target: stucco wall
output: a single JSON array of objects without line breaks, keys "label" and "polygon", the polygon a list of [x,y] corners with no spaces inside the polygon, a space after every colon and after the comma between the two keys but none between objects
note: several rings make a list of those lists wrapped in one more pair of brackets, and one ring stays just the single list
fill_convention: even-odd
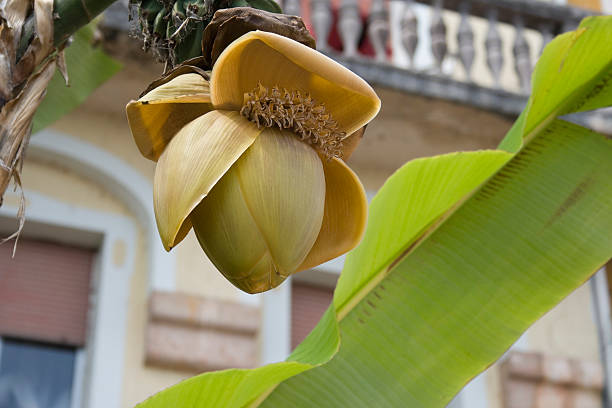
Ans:
[{"label": "stucco wall", "polygon": [[[399,0],[393,0],[390,4],[391,38],[393,53],[393,63],[401,67],[409,67],[409,59],[401,41],[401,19],[408,4],[417,15],[418,23],[418,42],[415,55],[415,69],[420,70],[431,70],[434,66],[434,59],[431,47],[431,36],[430,32],[432,11],[429,4],[410,3]],[[486,60],[487,52],[485,48],[485,42],[489,24],[487,19],[471,16],[470,23],[473,33],[473,44],[475,53],[471,73],[471,80],[480,86],[490,87],[494,85],[494,80]],[[447,53],[442,68],[444,72],[453,78],[462,81],[467,80],[465,71],[459,60],[452,57],[458,54],[458,47],[457,34],[461,18],[459,13],[453,11],[443,10],[443,17],[446,28]],[[520,90],[519,81],[514,68],[514,58],[512,50],[516,31],[514,26],[499,22],[497,26],[502,40],[502,48],[503,64],[500,74],[500,84],[503,89],[515,92]],[[530,48],[530,57],[532,62],[536,61],[542,47],[542,35],[535,30],[527,29],[523,32]]]},{"label": "stucco wall", "polygon": [[594,361],[598,361],[600,357],[593,307],[590,284],[586,283],[565,299],[553,310],[549,312],[537,322],[529,331],[527,337],[528,344],[532,350],[564,357]]}]

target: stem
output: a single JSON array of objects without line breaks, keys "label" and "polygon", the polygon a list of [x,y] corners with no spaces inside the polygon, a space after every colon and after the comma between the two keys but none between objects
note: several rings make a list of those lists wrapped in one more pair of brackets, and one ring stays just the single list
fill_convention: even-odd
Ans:
[{"label": "stem", "polygon": [[112,4],[115,0],[54,0],[54,45],[59,46],[71,35],[90,21]]},{"label": "stem", "polygon": [[[112,4],[116,0],[54,0],[53,12],[54,18],[53,26],[54,30],[54,45],[58,46],[65,42],[69,37]],[[21,38],[19,42],[16,56],[18,62],[23,55],[35,34],[36,26],[34,14],[32,12],[24,23],[22,34]]]}]

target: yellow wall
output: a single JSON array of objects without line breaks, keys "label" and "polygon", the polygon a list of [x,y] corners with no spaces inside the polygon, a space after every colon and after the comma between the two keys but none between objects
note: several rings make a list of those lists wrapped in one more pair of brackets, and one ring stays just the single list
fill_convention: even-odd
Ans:
[{"label": "yellow wall", "polygon": [[561,302],[558,306],[543,317],[528,331],[528,342],[532,350],[564,357],[594,361],[599,361],[599,349],[592,301],[590,284],[586,283]]},{"label": "yellow wall", "polygon": [[88,180],[73,172],[63,168],[41,162],[26,159],[26,163],[23,168],[22,181],[24,188],[35,191],[63,202],[80,206],[99,211],[125,215],[129,215],[127,208],[101,186],[92,183]]}]

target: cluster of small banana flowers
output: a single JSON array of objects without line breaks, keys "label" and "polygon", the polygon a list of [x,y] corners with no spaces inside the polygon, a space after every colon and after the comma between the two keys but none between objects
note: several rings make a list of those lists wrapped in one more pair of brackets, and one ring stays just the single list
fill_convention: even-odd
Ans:
[{"label": "cluster of small banana flowers", "polygon": [[201,55],[201,46],[203,31],[212,19],[216,10],[240,6],[251,7],[277,13],[282,11],[274,0],[130,0],[131,17],[136,14],[144,42],[144,50],[152,49],[160,61],[167,62],[170,67],[188,59]]},{"label": "cluster of small banana flowers", "polygon": [[192,228],[203,250],[223,275],[238,288],[250,293],[262,292],[277,286],[291,274],[313,267],[343,254],[358,244],[364,231],[367,217],[367,202],[363,187],[357,176],[344,162],[362,135],[364,127],[380,110],[380,100],[370,86],[359,77],[329,58],[301,43],[274,33],[259,31],[252,31],[239,37],[220,53],[211,72],[205,71],[193,60],[177,68],[161,80],[155,82],[139,100],[130,102],[127,107],[128,120],[136,143],[144,156],[157,162],[154,181],[154,206],[158,229],[165,248],[169,250],[180,242]]}]

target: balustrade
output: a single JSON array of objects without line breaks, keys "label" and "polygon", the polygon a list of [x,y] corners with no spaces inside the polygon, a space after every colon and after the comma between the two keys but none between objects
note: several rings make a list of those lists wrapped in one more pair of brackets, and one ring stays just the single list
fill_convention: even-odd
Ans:
[{"label": "balustrade", "polygon": [[[517,0],[369,0],[367,7],[358,0],[284,0],[285,13],[299,15],[304,7],[309,7],[307,21],[316,36],[318,49],[340,58],[370,62],[436,76],[446,76],[455,80],[521,94],[529,93],[531,72],[534,62],[532,50],[541,50],[556,34],[575,27],[588,12],[567,6],[562,6],[543,1]],[[391,3],[403,5],[402,14],[395,19],[389,17],[389,7]],[[399,64],[394,54],[405,56],[405,62]],[[430,7],[429,14],[423,13],[423,7]],[[457,40],[453,43],[448,42],[452,35]],[[428,66],[423,66],[422,61],[429,61]],[[398,41],[389,41],[392,36]]]}]

